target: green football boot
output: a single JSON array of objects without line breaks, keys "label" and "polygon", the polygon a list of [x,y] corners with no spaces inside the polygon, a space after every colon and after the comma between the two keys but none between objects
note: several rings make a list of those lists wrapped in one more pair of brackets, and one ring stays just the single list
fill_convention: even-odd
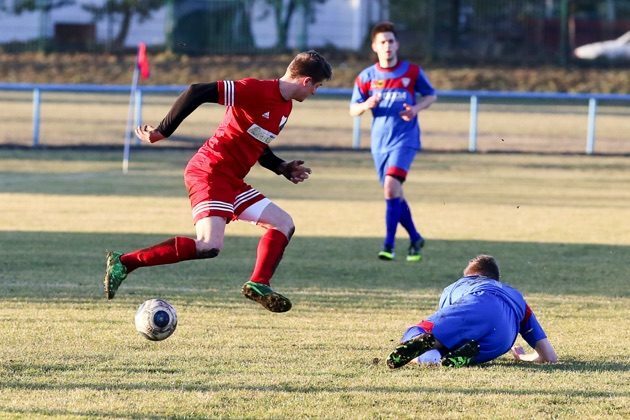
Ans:
[{"label": "green football boot", "polygon": [[453,367],[457,368],[470,366],[474,364],[473,359],[479,352],[479,345],[477,341],[472,340],[459,347],[443,356],[441,360],[442,366]]},{"label": "green football boot", "polygon": [[408,249],[408,254],[406,258],[407,262],[420,262],[422,259],[421,249],[424,247],[425,242],[423,238],[420,238],[419,240],[411,243]]},{"label": "green football boot", "polygon": [[394,260],[395,256],[394,249],[391,247],[387,247],[387,246],[383,248],[383,250],[378,253],[378,258],[385,261],[390,261]]},{"label": "green football boot", "polygon": [[116,292],[123,281],[127,276],[127,270],[120,260],[121,253],[110,251],[106,252],[106,270],[103,283],[104,287],[104,291],[106,298],[110,300],[114,298]]},{"label": "green football boot", "polygon": [[242,286],[242,293],[245,297],[258,303],[271,312],[287,312],[292,308],[292,304],[290,300],[284,296],[274,291],[268,286],[264,284],[248,281]]},{"label": "green football boot", "polygon": [[393,369],[401,367],[407,364],[411,361],[425,352],[434,348],[435,343],[435,339],[432,334],[423,333],[399,345],[388,357],[386,363],[389,368]]}]

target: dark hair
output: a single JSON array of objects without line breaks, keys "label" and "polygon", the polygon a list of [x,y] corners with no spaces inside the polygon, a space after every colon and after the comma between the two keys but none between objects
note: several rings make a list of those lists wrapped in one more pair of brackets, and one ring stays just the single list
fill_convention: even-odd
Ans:
[{"label": "dark hair", "polygon": [[384,21],[379,23],[378,23],[373,27],[371,31],[370,40],[373,42],[377,34],[385,32],[392,32],[397,40],[398,37],[393,23],[388,21]]},{"label": "dark hair", "polygon": [[500,280],[500,273],[499,269],[498,264],[495,259],[491,256],[482,254],[477,256],[470,260],[467,266],[464,271],[465,275],[471,275],[475,274],[484,276],[496,280]]},{"label": "dark hair", "polygon": [[312,78],[315,83],[318,83],[332,78],[332,70],[331,66],[321,54],[314,50],[309,50],[309,51],[298,53],[288,66],[288,70],[292,78],[293,77],[306,76]]}]

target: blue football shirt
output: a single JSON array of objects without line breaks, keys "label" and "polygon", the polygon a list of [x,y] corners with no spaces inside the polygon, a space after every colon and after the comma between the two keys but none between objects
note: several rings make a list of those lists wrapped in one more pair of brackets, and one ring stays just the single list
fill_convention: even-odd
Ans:
[{"label": "blue football shirt", "polygon": [[372,109],[373,118],[371,133],[371,151],[377,153],[384,153],[397,148],[407,147],[419,150],[421,146],[420,137],[420,129],[417,117],[410,121],[404,121],[399,114],[404,109],[403,104],[416,105],[416,95],[426,96],[434,95],[435,91],[424,72],[419,66],[405,61],[400,61],[395,67],[384,69],[377,63],[363,70],[356,78],[351,100],[351,104],[360,103],[377,94],[382,96],[378,106]]}]

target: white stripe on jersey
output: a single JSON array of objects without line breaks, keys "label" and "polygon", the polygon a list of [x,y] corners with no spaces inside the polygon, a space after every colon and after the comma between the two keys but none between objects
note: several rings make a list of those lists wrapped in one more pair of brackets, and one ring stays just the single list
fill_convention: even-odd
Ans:
[{"label": "white stripe on jersey", "polygon": [[226,80],[224,82],[224,102],[225,106],[233,106],[234,104],[234,81]]},{"label": "white stripe on jersey", "polygon": [[235,202],[234,205],[235,208],[239,206],[244,202],[258,195],[260,195],[260,192],[255,189],[251,189],[246,191],[236,196]]}]

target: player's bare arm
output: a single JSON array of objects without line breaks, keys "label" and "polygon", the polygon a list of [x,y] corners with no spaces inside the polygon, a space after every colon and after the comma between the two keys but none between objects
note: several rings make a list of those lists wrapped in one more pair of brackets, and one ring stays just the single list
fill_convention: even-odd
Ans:
[{"label": "player's bare arm", "polygon": [[512,347],[511,352],[514,358],[519,361],[537,363],[556,363],[558,359],[557,355],[549,340],[546,338],[537,341],[534,351],[530,353],[526,353],[524,349],[519,345]]},{"label": "player's bare arm", "polygon": [[358,116],[363,114],[367,110],[375,108],[381,100],[381,94],[375,94],[367,99],[367,100],[361,103],[355,103],[350,106],[350,116]]},{"label": "player's bare arm", "polygon": [[174,132],[184,119],[203,103],[218,103],[218,87],[216,81],[211,83],[202,83],[190,85],[177,99],[165,117],[156,128],[150,125],[143,125],[136,128],[135,132],[137,137],[141,140],[148,143],[154,143],[170,136]]}]

